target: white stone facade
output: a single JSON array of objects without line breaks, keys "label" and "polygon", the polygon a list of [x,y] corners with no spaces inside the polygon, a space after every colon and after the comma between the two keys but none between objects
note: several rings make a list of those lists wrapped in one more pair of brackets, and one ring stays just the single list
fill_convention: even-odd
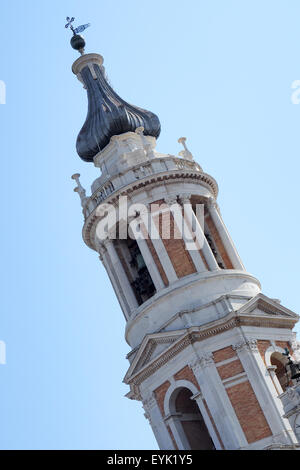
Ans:
[{"label": "white stone facade", "polygon": [[[299,434],[294,431],[300,407],[297,403],[292,420],[286,407],[289,400],[295,400],[298,390],[284,393],[273,362],[275,352],[281,357],[285,344],[293,348],[295,360],[299,360],[299,348],[292,330],[299,316],[262,294],[259,281],[246,271],[223,221],[217,204],[218,186],[214,179],[205,173],[186,147],[185,138],[179,140],[185,147],[179,157],[156,152],[156,138],[144,136],[142,127],[135,131],[112,137],[107,147],[94,158],[95,166],[101,170],[101,175],[92,185],[92,196],[87,196],[79,181],[79,175],[74,175],[83,208],[84,219],[83,238],[88,246],[98,252],[113,286],[126,320],[125,338],[132,350],[128,356],[130,366],[124,380],[130,387],[129,398],[141,401],[150,424],[161,449],[193,449],[197,444],[195,428],[216,449],[245,449],[298,448]],[[182,245],[187,252],[188,237],[182,239],[182,244],[165,242],[157,222],[159,214],[151,211],[149,217],[157,233],[151,243],[144,239],[137,239],[137,249],[147,275],[145,279],[151,286],[151,294],[145,299],[137,288],[140,273],[132,261],[131,245],[123,240],[99,239],[97,229],[105,214],[99,210],[104,203],[117,207],[118,216],[122,210],[118,204],[121,196],[132,206],[139,204],[151,209],[154,203],[163,201],[170,212],[173,203],[184,209],[184,223],[188,233],[196,225],[195,243],[200,248],[191,252],[188,258],[181,250]],[[145,214],[142,209],[134,211],[118,225],[119,230],[133,221],[137,230],[145,223]],[[80,70],[88,59],[92,74],[94,62],[103,65],[99,55],[90,55],[75,62],[73,69],[80,79]],[[204,206],[205,221],[202,227],[195,215],[194,206],[199,203]]]}]

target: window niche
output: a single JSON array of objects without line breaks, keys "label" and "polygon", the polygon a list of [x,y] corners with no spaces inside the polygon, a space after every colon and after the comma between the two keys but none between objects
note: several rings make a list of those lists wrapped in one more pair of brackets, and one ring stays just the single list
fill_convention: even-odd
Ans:
[{"label": "window niche", "polygon": [[197,197],[192,197],[192,207],[195,215],[197,216],[197,212],[196,207],[197,204],[204,204],[204,227],[202,227],[204,234],[209,246],[220,269],[227,269],[223,258],[222,257],[220,250],[218,246],[218,241],[219,236],[215,228],[210,216],[205,200]]},{"label": "window niche", "polygon": [[142,254],[136,241],[129,238],[122,240],[116,240],[116,249],[123,265],[139,305],[141,305],[155,294],[156,290]]}]

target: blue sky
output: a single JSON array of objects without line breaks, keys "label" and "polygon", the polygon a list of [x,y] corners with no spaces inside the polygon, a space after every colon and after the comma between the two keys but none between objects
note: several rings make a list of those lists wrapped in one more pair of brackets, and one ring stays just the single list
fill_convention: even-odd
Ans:
[{"label": "blue sky", "polygon": [[204,170],[217,179],[220,189],[219,202],[224,219],[248,271],[260,279],[265,295],[280,299],[285,306],[299,313],[299,150],[300,106],[291,103],[292,81],[300,79],[300,5],[298,1],[254,0],[250,1],[154,0],[150,2],[116,0],[112,2],[66,0],[60,1],[13,0],[1,2],[1,56],[0,78],[7,86],[6,105],[0,105],[1,135],[1,189],[2,211],[0,339],[7,344],[7,365],[0,368],[0,449],[153,449],[157,446],[140,404],[124,398],[127,388],[122,382],[128,366],[125,356],[130,350],[124,339],[124,320],[111,286],[96,254],[87,248],[81,239],[82,217],[78,196],[73,192],[74,182],[69,177],[76,172],[81,173],[83,183],[87,188],[99,174],[93,165],[82,162],[75,152],[75,140],[87,114],[86,93],[70,69],[77,56],[70,46],[70,32],[64,28],[66,15],[75,16],[78,24],[90,22],[93,26],[85,32],[87,51],[104,55],[106,71],[114,88],[125,100],[158,113],[162,126],[158,151],[177,154],[181,149],[176,139],[186,135],[189,147]]}]

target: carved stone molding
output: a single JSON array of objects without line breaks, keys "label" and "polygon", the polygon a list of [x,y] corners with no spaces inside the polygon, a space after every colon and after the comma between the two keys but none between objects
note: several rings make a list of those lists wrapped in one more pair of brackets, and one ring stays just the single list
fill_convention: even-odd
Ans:
[{"label": "carved stone molding", "polygon": [[220,215],[220,209],[218,204],[215,198],[213,197],[209,197],[207,200],[207,204],[209,209],[213,209],[217,211]]},{"label": "carved stone molding", "polygon": [[[133,192],[144,191],[147,187],[148,191],[158,183],[162,184],[173,184],[175,179],[178,182],[190,182],[194,183],[197,179],[202,186],[206,186],[208,190],[212,192],[217,196],[218,192],[218,188],[215,180],[207,174],[194,171],[185,171],[181,173],[169,171],[165,174],[151,175],[148,180],[136,181],[128,185],[125,189],[121,188],[106,199],[106,204],[112,204],[117,206],[119,196],[130,196]],[[83,237],[84,241],[91,249],[95,250],[93,236],[95,229],[95,227],[101,218],[97,211],[97,203],[95,203],[92,208],[88,209],[85,205],[85,222],[83,230]],[[93,200],[94,195],[87,199],[89,201]]]},{"label": "carved stone molding", "polygon": [[142,399],[139,388],[138,384],[136,384],[133,380],[130,385],[130,392],[126,395],[129,399],[138,401],[142,401]]},{"label": "carved stone molding", "polygon": [[191,194],[182,194],[180,195],[179,196],[179,200],[182,205],[189,204],[191,203]]},{"label": "carved stone molding", "polygon": [[235,351],[241,351],[245,350],[252,351],[258,351],[257,340],[255,339],[246,339],[248,340],[244,340],[234,345],[232,345],[232,349]]},{"label": "carved stone molding", "polygon": [[164,199],[167,205],[171,206],[179,203],[177,201],[177,196],[173,196],[175,195],[171,196],[165,196]]},{"label": "carved stone molding", "polygon": [[197,370],[206,368],[211,366],[214,365],[213,353],[211,352],[205,352],[200,355],[198,355],[197,359],[193,361],[190,365],[194,372],[198,371]]},{"label": "carved stone molding", "polygon": [[199,392],[197,393],[191,397],[191,400],[195,400],[195,401],[199,400],[203,400],[203,396],[202,392]]},{"label": "carved stone molding", "polygon": [[143,400],[143,406],[147,414],[149,414],[150,410],[151,410],[157,406],[157,404],[155,396],[153,392],[151,394],[144,399]]}]

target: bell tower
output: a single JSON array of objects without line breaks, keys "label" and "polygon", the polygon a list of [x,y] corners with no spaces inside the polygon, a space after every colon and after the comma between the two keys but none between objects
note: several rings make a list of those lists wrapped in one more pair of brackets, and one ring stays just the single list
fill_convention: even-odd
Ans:
[{"label": "bell tower", "polygon": [[161,449],[290,449],[298,447],[298,439],[287,416],[280,398],[293,383],[286,373],[286,347],[295,361],[299,360],[299,345],[292,331],[299,317],[276,300],[265,296],[257,279],[246,270],[225,225],[217,202],[218,186],[214,178],[205,172],[188,149],[185,137],[178,140],[184,149],[177,155],[163,154],[155,149],[160,132],[159,118],[151,112],[129,104],[119,97],[108,83],[101,54],[84,54],[84,39],[74,34],[71,44],[83,54],[74,63],[72,69],[88,93],[88,114],[77,140],[77,152],[84,161],[93,163],[100,174],[91,186],[91,195],[87,196],[77,174],[72,177],[77,183],[75,190],[80,196],[84,216],[83,239],[87,246],[97,252],[111,282],[125,318],[125,338],[131,349],[128,355],[129,367],[124,380],[129,387],[128,398],[140,401]]}]

